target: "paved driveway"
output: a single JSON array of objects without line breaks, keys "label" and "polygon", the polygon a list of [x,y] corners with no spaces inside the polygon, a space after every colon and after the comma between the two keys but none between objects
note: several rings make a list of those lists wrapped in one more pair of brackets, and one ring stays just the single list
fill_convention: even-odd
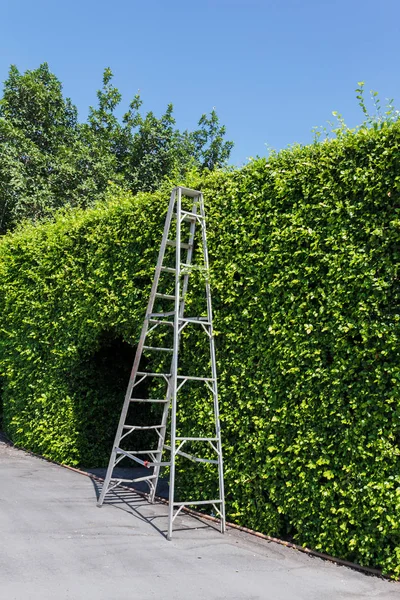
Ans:
[{"label": "paved driveway", "polygon": [[366,599],[400,600],[400,585],[356,572],[235,530],[229,530],[223,537],[217,530],[185,514],[179,519],[173,540],[168,543],[160,532],[166,529],[166,505],[149,505],[140,497],[129,491],[121,491],[108,506],[96,508],[96,491],[91,479],[17,450],[0,441],[0,600],[147,600],[154,599],[177,600],[347,600]]}]

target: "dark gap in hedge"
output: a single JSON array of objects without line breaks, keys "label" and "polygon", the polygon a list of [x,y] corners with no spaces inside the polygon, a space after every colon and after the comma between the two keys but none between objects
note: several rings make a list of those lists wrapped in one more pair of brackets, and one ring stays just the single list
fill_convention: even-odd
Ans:
[{"label": "dark gap in hedge", "polygon": [[[91,354],[83,359],[69,379],[70,394],[76,399],[74,409],[78,424],[78,440],[79,454],[85,457],[85,467],[103,467],[107,465],[119,419],[120,414],[135,354],[136,348],[127,343],[121,336],[112,331],[104,331],[98,340],[97,349]],[[135,423],[144,423],[148,418],[149,408],[145,405],[135,404],[133,408]],[[143,382],[137,389],[138,395],[142,396],[147,393]],[[147,440],[139,440],[141,446]]]}]

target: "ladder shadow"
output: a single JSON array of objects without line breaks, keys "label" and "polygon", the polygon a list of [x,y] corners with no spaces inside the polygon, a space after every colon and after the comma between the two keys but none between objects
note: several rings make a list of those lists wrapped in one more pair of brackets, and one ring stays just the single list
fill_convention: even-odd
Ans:
[{"label": "ladder shadow", "polygon": [[[167,526],[164,528],[157,524],[157,519],[168,519],[167,509],[167,505],[156,501],[154,504],[149,503],[142,494],[137,492],[134,488],[128,490],[128,486],[114,488],[112,491],[107,493],[105,499],[104,504],[110,505],[131,515],[140,521],[152,526],[154,530],[167,540]],[[199,517],[192,514],[188,515],[184,513],[196,522],[196,527],[190,527],[186,526],[180,527],[174,527],[173,532],[189,531],[202,529],[209,530],[211,529],[220,532],[218,527],[214,522],[206,523]],[[99,499],[103,483],[93,477],[90,477],[93,485],[97,500]],[[166,510],[164,514],[146,514],[146,512],[160,506],[164,506]]]}]

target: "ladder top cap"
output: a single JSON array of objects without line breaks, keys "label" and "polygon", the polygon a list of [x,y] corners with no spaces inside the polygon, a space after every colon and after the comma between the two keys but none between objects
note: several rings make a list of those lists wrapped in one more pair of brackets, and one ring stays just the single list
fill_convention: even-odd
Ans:
[{"label": "ladder top cap", "polygon": [[187,188],[180,186],[178,186],[174,188],[177,192],[177,190],[181,190],[181,193],[189,197],[193,197],[193,198],[201,195],[202,193],[203,192]]}]

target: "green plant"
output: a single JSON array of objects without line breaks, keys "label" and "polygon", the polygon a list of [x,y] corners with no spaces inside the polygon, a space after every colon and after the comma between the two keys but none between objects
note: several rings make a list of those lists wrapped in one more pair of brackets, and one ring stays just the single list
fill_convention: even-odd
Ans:
[{"label": "green plant", "polygon": [[195,168],[201,171],[221,167],[229,158],[233,143],[225,140],[225,128],[221,125],[214,109],[209,116],[203,114],[198,123],[198,128],[192,131],[181,131],[176,128],[172,104],[169,104],[164,114],[159,118],[152,112],[141,114],[142,101],[139,95],[135,96],[121,121],[115,114],[122,99],[120,92],[112,83],[112,71],[108,68],[104,70],[102,87],[97,93],[98,105],[90,108],[87,122],[79,123],[76,107],[63,96],[61,84],[45,62],[38,69],[21,74],[15,66],[11,67],[0,103],[0,234],[12,230],[25,219],[33,221],[49,218],[61,207],[87,207],[105,196],[110,181],[134,192],[156,190],[166,178],[181,178]]},{"label": "green plant", "polygon": [[[400,576],[400,540],[398,516],[400,507],[399,412],[400,316],[399,303],[400,221],[400,124],[396,121],[383,127],[344,132],[338,139],[287,150],[234,172],[216,172],[186,180],[186,185],[203,189],[206,198],[225,464],[228,518],[271,535],[290,536],[298,543]],[[110,200],[94,209],[59,216],[53,224],[30,226],[4,238],[0,246],[0,307],[1,311],[0,358],[6,431],[17,444],[70,464],[106,462],[121,401],[120,391],[108,389],[106,397],[91,386],[80,386],[78,378],[91,376],[90,357],[100,349],[105,332],[134,346],[139,333],[156,258],[169,192],[131,197],[114,189]],[[179,465],[178,484],[184,497],[212,490],[211,472]],[[207,427],[201,391],[194,389],[190,397],[183,395],[180,428],[186,431],[195,423]],[[200,338],[186,339],[184,370],[198,360]],[[90,430],[100,421],[96,445]],[[188,299],[194,307],[195,292]]]}]

